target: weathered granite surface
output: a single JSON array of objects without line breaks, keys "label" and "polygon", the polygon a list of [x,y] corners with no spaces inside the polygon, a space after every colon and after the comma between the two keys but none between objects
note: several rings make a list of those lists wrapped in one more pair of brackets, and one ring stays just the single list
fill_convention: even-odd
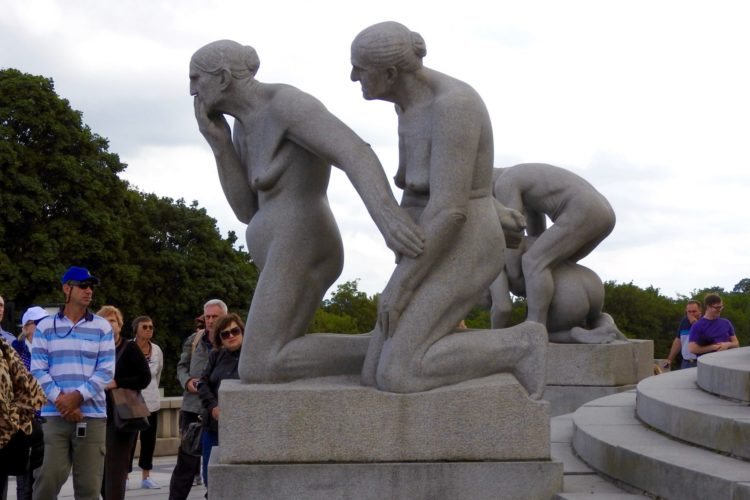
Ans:
[{"label": "weathered granite surface", "polygon": [[698,365],[697,384],[704,390],[713,394],[745,402],[750,402],[750,347],[743,347],[704,355],[699,358]]},{"label": "weathered granite surface", "polygon": [[[573,342],[608,342],[622,336],[613,323],[606,328],[599,326],[604,294],[601,280],[589,269],[575,266],[577,262],[588,255],[615,228],[615,212],[605,197],[583,178],[568,170],[543,163],[526,163],[507,168],[496,168],[494,172],[493,195],[506,207],[521,212],[526,218],[526,243],[518,250],[510,250],[506,259],[507,276],[514,285],[510,291],[526,296],[529,310],[527,319],[545,324],[550,332],[571,331]],[[555,297],[556,287],[578,287],[578,282],[586,283],[581,297],[576,296],[574,307],[566,307],[565,295]],[[566,264],[570,269],[564,274],[554,274],[559,264]],[[574,328],[587,329],[587,340],[582,332],[575,333]],[[554,223],[547,228],[546,217]],[[555,299],[560,303],[554,309]]]},{"label": "weathered granite surface", "polygon": [[618,386],[634,384],[653,374],[653,341],[633,339],[626,341],[617,341],[607,344],[550,344],[548,352],[547,377],[547,384],[559,386]]},{"label": "weathered granite surface", "polygon": [[586,403],[593,400],[607,396],[635,389],[636,384],[629,384],[617,386],[567,386],[547,385],[542,398],[550,403],[550,415],[553,417],[567,414],[573,412]]},{"label": "weathered granite surface", "polygon": [[222,383],[219,394],[221,407],[220,434],[232,437],[221,442],[221,463],[364,462],[501,460],[545,460],[550,458],[549,435],[549,406],[547,402],[531,400],[515,378],[508,374],[498,374],[420,393],[404,394],[389,393],[361,386],[357,376],[342,376],[303,380],[282,384],[241,384],[232,380]]},{"label": "weathered granite surface", "polygon": [[645,379],[638,384],[636,411],[640,420],[657,430],[681,440],[747,460],[750,460],[750,407],[747,403],[719,397],[704,391],[696,385],[696,377],[703,367],[696,369],[684,369]]},{"label": "weathered granite surface", "polygon": [[352,80],[360,83],[364,99],[392,102],[397,113],[399,140],[399,163],[395,184],[404,191],[401,204],[424,232],[426,250],[415,258],[403,255],[379,299],[378,320],[369,346],[362,373],[363,383],[387,391],[403,393],[419,392],[501,372],[512,372],[533,398],[540,398],[544,388],[544,376],[546,331],[541,323],[529,322],[503,330],[487,330],[483,332],[454,332],[456,327],[474,307],[481,291],[487,289],[503,268],[504,233],[491,191],[494,146],[491,122],[486,106],[475,89],[465,82],[425,66],[423,60],[427,53],[426,42],[420,34],[397,22],[387,21],[367,27],[356,36],[351,45]]},{"label": "weathered granite surface", "polygon": [[590,402],[576,411],[573,417],[574,427],[573,446],[577,455],[599,472],[655,497],[669,499],[673,498],[746,500],[750,499],[750,479],[748,462],[722,455],[718,453],[673,439],[644,425],[635,414],[636,396],[635,390]]},{"label": "weathered granite surface", "polygon": [[[230,206],[239,220],[247,224],[247,248],[260,273],[248,315],[239,368],[240,378],[247,382],[280,382],[299,378],[360,372],[364,352],[356,351],[361,344],[345,337],[325,338],[304,335],[326,291],[340,275],[343,264],[343,248],[338,228],[327,199],[327,189],[332,164],[345,172],[360,196],[389,247],[399,254],[415,258],[423,249],[421,229],[396,202],[380,162],[367,144],[312,96],[289,85],[259,82],[255,77],[261,60],[254,48],[229,40],[220,40],[208,44],[195,52],[190,61],[190,88],[198,127],[214,154],[220,182]],[[227,115],[234,119],[233,127],[228,126]]]},{"label": "weathered granite surface", "polygon": [[238,465],[216,464],[214,450],[209,467],[211,498],[230,499],[256,498],[267,500],[290,500],[294,499],[317,500],[347,499],[372,500],[546,500],[562,489],[562,462],[454,462],[311,464],[268,464]]},{"label": "weathered granite surface", "polygon": [[[506,168],[495,168],[493,178],[493,194],[505,207],[521,212],[526,220],[526,236],[517,249],[507,250],[505,269],[491,287],[493,327],[503,327],[508,318],[509,304],[508,290],[527,299],[529,320],[545,324],[553,342],[605,343],[624,338],[610,317],[602,312],[604,289],[600,279],[593,271],[576,263],[588,255],[615,227],[615,213],[605,197],[583,178],[568,170],[547,164],[528,163]],[[554,223],[547,228],[546,217]]]}]

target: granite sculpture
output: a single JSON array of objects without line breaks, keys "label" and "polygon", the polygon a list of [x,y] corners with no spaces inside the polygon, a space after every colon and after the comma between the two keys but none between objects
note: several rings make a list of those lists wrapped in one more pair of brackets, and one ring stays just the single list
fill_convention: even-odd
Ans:
[{"label": "granite sculpture", "polygon": [[[504,270],[490,288],[492,303],[492,328],[505,326],[509,318],[511,304],[508,292],[527,298],[529,320],[545,323],[552,342],[604,343],[626,338],[617,328],[611,316],[602,312],[604,288],[600,278],[590,269],[576,262],[590,253],[615,227],[615,214],[605,197],[583,178],[565,169],[545,164],[522,164],[507,168],[495,168],[493,176],[493,195],[507,208],[520,211],[525,217],[527,235],[516,249],[507,249]],[[545,217],[550,217],[553,223],[548,229]]]},{"label": "granite sculpture", "polygon": [[[246,237],[249,251],[260,272],[249,313],[238,371],[243,382],[281,382],[300,378],[360,372],[367,347],[361,336],[304,336],[307,328],[326,291],[341,273],[343,262],[343,248],[338,228],[329,206],[326,193],[331,165],[341,168],[352,182],[390,248],[405,258],[414,259],[423,251],[422,231],[397,204],[380,163],[369,146],[313,97],[289,85],[262,83],[254,78],[260,63],[255,49],[229,40],[221,40],[206,45],[193,55],[190,64],[190,92],[194,99],[195,116],[200,130],[214,153],[222,188],[237,218],[247,224]],[[225,114],[234,117],[234,128],[230,129]]]},{"label": "granite sculpture", "polygon": [[423,66],[426,46],[422,36],[395,22],[383,22],[367,28],[357,35],[351,46],[352,80],[361,84],[363,97],[367,100],[382,100],[394,103],[398,121],[400,162],[395,178],[396,185],[404,190],[401,205],[419,225],[425,236],[424,250],[419,256],[403,255],[380,298],[377,324],[373,332],[362,375],[363,383],[386,391],[406,393],[423,391],[501,372],[512,372],[533,398],[539,398],[544,388],[547,338],[544,325],[530,321],[507,329],[455,331],[457,326],[503,269],[504,236],[492,192],[493,137],[489,114],[480,96],[466,83]]}]

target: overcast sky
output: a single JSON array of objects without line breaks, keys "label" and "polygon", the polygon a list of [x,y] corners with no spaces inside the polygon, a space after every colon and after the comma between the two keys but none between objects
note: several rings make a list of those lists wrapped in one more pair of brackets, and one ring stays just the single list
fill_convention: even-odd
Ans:
[{"label": "overcast sky", "polygon": [[[208,1],[0,0],[0,65],[53,78],[59,95],[68,99],[92,130],[110,140],[110,149],[129,165],[123,177],[143,191],[200,203],[217,222],[223,235],[233,229],[244,243],[244,226],[235,219],[221,191],[211,151],[196,128],[188,85],[188,63],[193,52],[210,41],[226,38],[256,47],[262,62],[257,77],[260,81],[289,83],[315,96],[374,147],[390,179],[397,167],[396,116],[390,103],[362,100],[359,84],[350,82],[349,46],[355,35],[368,25],[396,19],[424,36],[428,48],[425,65],[470,83],[484,99],[493,121],[496,167],[540,161],[567,168],[586,178],[609,199],[618,217],[614,232],[584,262],[604,279],[657,287],[665,295],[689,294],[692,290],[717,285],[729,289],[750,274],[747,255],[750,244],[747,210],[750,193],[750,8],[742,1],[466,1]],[[360,288],[371,294],[381,290],[393,269],[393,259],[346,176],[335,172],[328,193],[344,239],[346,262],[340,281],[361,278]]]}]

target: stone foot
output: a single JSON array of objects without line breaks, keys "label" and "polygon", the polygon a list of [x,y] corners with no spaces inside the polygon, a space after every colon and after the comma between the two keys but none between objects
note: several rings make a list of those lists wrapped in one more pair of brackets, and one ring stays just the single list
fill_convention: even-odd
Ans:
[{"label": "stone foot", "polygon": [[617,340],[628,340],[614,325],[607,325],[589,330],[579,327],[575,327],[570,330],[570,336],[573,343],[590,344],[607,344]]}]

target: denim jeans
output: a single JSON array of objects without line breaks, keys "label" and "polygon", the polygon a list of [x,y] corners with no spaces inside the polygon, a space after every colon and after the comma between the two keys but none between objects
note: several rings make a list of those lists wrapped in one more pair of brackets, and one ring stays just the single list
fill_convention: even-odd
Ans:
[{"label": "denim jeans", "polygon": [[212,449],[213,447],[218,445],[218,434],[205,428],[204,427],[201,440],[202,446],[202,457],[203,463],[202,472],[204,485],[208,488],[208,480],[207,471]]}]

